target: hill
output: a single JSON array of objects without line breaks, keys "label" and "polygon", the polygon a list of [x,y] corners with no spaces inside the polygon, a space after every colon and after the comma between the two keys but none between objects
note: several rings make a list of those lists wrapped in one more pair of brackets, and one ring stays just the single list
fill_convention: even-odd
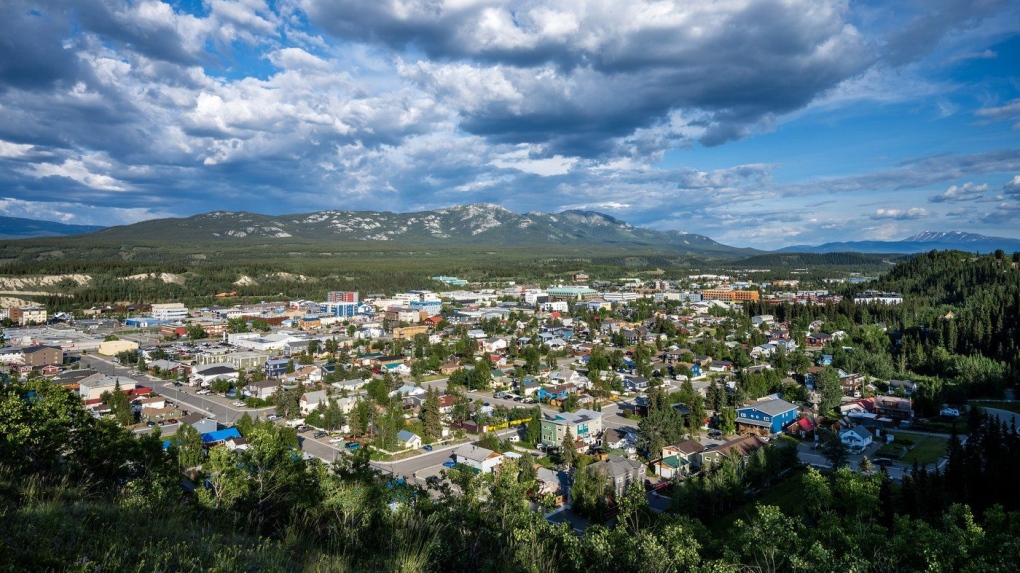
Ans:
[{"label": "hill", "polygon": [[978,234],[957,231],[947,232],[935,232],[925,231],[899,241],[868,241],[834,242],[817,245],[796,245],[780,249],[780,252],[801,253],[826,253],[845,252],[907,254],[918,253],[934,250],[957,250],[966,252],[987,254],[999,249],[1009,252],[1020,251],[1020,240],[1000,237],[991,237]]},{"label": "hill", "polygon": [[12,239],[55,236],[72,235],[94,232],[104,228],[99,226],[79,225],[72,225],[49,221],[12,217],[0,216],[0,239]]}]

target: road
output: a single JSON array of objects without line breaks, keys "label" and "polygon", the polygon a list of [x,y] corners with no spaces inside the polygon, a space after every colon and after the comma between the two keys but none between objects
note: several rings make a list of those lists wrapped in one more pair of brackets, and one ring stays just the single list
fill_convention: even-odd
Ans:
[{"label": "road", "polygon": [[227,426],[231,425],[246,412],[253,417],[263,417],[275,411],[272,407],[257,409],[232,406],[232,400],[216,395],[199,396],[194,393],[199,389],[186,386],[178,387],[172,383],[120,365],[101,357],[93,355],[83,355],[81,359],[82,365],[90,367],[102,373],[114,376],[121,376],[134,379],[152,388],[154,392],[181,405],[182,409],[199,412],[216,419],[218,423]]},{"label": "road", "polygon": [[1020,428],[1020,415],[1010,411],[992,408],[982,407],[982,409],[990,415],[998,418],[1008,425],[1015,424]]}]

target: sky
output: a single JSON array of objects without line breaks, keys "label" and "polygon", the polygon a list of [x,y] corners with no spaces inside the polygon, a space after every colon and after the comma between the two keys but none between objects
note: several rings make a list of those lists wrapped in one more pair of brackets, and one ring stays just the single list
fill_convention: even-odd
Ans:
[{"label": "sky", "polygon": [[762,248],[863,239],[901,239],[923,230],[972,232],[1020,239],[1020,2],[1013,0],[717,0],[713,2],[641,0],[1,0],[0,5],[0,214],[82,224],[113,225],[220,210],[281,214],[337,209],[409,212],[472,203],[495,203],[517,212],[587,209],[603,212],[637,225],[703,234],[726,244]]}]

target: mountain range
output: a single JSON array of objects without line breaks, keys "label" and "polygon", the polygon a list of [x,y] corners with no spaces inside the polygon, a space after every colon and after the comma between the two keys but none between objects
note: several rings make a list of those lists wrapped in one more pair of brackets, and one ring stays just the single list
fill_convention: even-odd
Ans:
[{"label": "mountain range", "polygon": [[[396,244],[474,246],[568,245],[572,246],[637,247],[667,252],[722,256],[748,256],[765,252],[760,250],[727,246],[702,235],[637,227],[611,216],[594,211],[570,210],[557,213],[532,212],[519,214],[493,204],[473,204],[428,211],[401,213],[370,211],[330,211],[274,216],[242,212],[219,211],[182,218],[155,219],[129,225],[106,228],[0,216],[0,239],[10,239],[90,233],[90,238],[129,242],[142,241],[240,242],[256,240],[286,243],[290,241],[369,242],[384,241]],[[1000,249],[1010,252],[1020,251],[1020,240],[960,232],[926,232],[898,241],[861,241],[789,246],[778,251],[786,253],[822,253],[851,252],[885,254],[906,254],[936,250],[954,250],[985,253]]]},{"label": "mountain range", "polygon": [[299,240],[349,242],[380,241],[403,244],[449,246],[507,246],[550,245],[638,247],[680,253],[728,255],[751,255],[761,251],[726,246],[704,236],[676,231],[661,231],[633,226],[611,216],[592,211],[570,210],[557,213],[533,212],[518,214],[493,204],[473,204],[429,211],[402,213],[370,211],[324,211],[301,214],[272,216],[242,212],[219,211],[180,219],[161,219],[104,229],[91,236],[99,239],[124,240],[188,240],[210,242],[252,240],[285,242]]},{"label": "mountain range", "polygon": [[81,234],[94,232],[104,228],[99,226],[77,225],[23,218],[0,216],[0,239],[13,239]]},{"label": "mountain range", "polygon": [[1009,252],[1020,251],[1020,240],[1000,237],[991,237],[978,234],[957,231],[947,232],[939,232],[923,231],[905,239],[897,241],[868,241],[834,242],[817,245],[796,245],[783,248],[780,252],[819,253],[850,252],[893,254],[907,254],[937,250],[956,250],[968,252],[989,253],[999,249]]}]

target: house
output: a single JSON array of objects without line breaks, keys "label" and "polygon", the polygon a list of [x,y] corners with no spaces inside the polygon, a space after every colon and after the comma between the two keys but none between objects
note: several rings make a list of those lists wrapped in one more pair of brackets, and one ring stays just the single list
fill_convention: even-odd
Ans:
[{"label": "house", "polygon": [[736,422],[738,431],[741,435],[753,434],[766,436],[778,433],[797,417],[797,406],[780,399],[771,399],[759,401],[737,409],[737,418]]},{"label": "house", "polygon": [[254,382],[250,383],[243,388],[243,394],[247,396],[264,400],[268,399],[274,395],[280,385],[279,381],[265,380],[267,381]]},{"label": "house", "polygon": [[686,440],[662,448],[660,459],[655,462],[656,472],[659,476],[665,479],[675,479],[689,475],[696,461],[700,463],[699,454],[705,451],[705,446],[694,440]]},{"label": "house", "polygon": [[205,417],[204,415],[197,413],[190,413],[179,418],[179,423],[191,425],[200,434],[204,434],[216,431],[218,426],[215,419]]},{"label": "house", "polygon": [[625,451],[632,448],[635,441],[633,434],[613,428],[608,428],[603,432],[602,439],[603,448],[623,450]]},{"label": "house", "polygon": [[767,442],[757,435],[751,435],[738,438],[716,445],[706,447],[705,451],[698,454],[700,458],[700,466],[703,467],[719,462],[723,456],[734,456],[737,458],[746,458],[756,451],[766,446]]},{"label": "house", "polygon": [[889,394],[901,394],[905,396],[911,396],[918,390],[918,385],[916,382],[909,380],[889,380]]},{"label": "house", "polygon": [[266,362],[264,366],[264,370],[266,378],[278,378],[286,374],[290,361],[286,359],[273,359]]},{"label": "house", "polygon": [[232,427],[221,430],[214,431],[201,435],[204,446],[208,448],[217,445],[223,444],[228,440],[242,437],[239,431],[236,427]]},{"label": "house", "polygon": [[904,398],[892,396],[877,396],[874,398],[875,410],[878,415],[888,417],[897,420],[909,420],[913,418],[912,402],[910,398]]},{"label": "house", "polygon": [[418,449],[422,447],[422,438],[419,436],[407,430],[400,430],[397,435],[398,444],[405,449]]},{"label": "house", "polygon": [[617,497],[621,496],[631,484],[643,485],[644,465],[639,462],[618,456],[610,455],[606,459],[589,465],[589,471],[601,473],[607,477]]},{"label": "house", "polygon": [[202,386],[207,386],[216,380],[225,380],[233,382],[237,380],[239,376],[238,371],[231,366],[224,364],[215,364],[211,365],[195,368],[192,374],[191,379],[193,383],[197,383]]},{"label": "house", "polygon": [[554,372],[549,375],[549,380],[555,382],[562,384],[570,384],[579,385],[587,379],[576,371],[567,369]]},{"label": "house", "polygon": [[307,392],[302,395],[299,401],[300,409],[302,414],[307,415],[317,408],[320,403],[324,404],[328,404],[329,398],[325,391],[320,390],[320,391]]},{"label": "house", "polygon": [[502,463],[503,456],[499,453],[473,444],[466,444],[458,448],[454,453],[455,461],[472,469],[479,473],[491,473],[493,469]]},{"label": "house", "polygon": [[855,426],[855,427],[842,430],[839,434],[840,441],[855,452],[859,452],[868,446],[873,442],[872,434],[865,428],[861,426]]},{"label": "house", "polygon": [[566,502],[566,497],[570,488],[570,479],[568,473],[564,471],[558,471],[540,466],[537,468],[535,493],[540,496],[551,494],[556,498],[557,505],[561,505]]},{"label": "house", "polygon": [[626,376],[622,382],[625,390],[632,392],[639,392],[646,391],[649,386],[649,380],[642,376]]},{"label": "house", "polygon": [[441,375],[445,376],[449,376],[458,371],[462,369],[461,365],[455,362],[451,362],[442,365],[438,368]]},{"label": "house", "polygon": [[803,439],[807,438],[813,434],[817,428],[816,422],[807,417],[803,417],[786,427],[785,432],[789,435]]},{"label": "house", "polygon": [[542,443],[555,446],[561,444],[565,435],[568,431],[573,437],[581,439],[592,439],[602,432],[602,413],[585,409],[581,409],[576,412],[564,412],[556,414],[555,417],[541,420],[541,437]]},{"label": "house", "polygon": [[834,339],[833,335],[823,332],[811,333],[805,337],[805,342],[808,346],[819,347],[832,342]]},{"label": "house", "polygon": [[390,392],[389,397],[404,396],[423,396],[428,392],[425,388],[418,386],[407,384],[405,384],[397,389]]}]

